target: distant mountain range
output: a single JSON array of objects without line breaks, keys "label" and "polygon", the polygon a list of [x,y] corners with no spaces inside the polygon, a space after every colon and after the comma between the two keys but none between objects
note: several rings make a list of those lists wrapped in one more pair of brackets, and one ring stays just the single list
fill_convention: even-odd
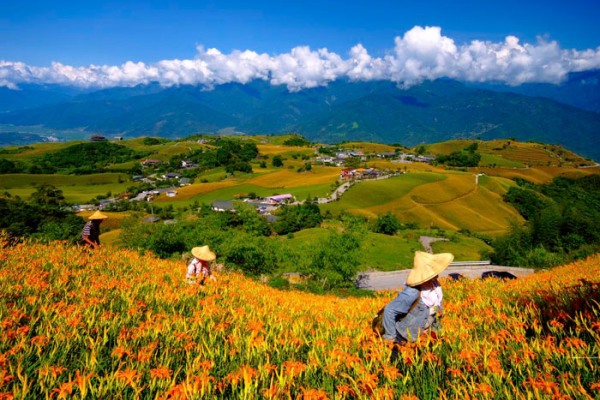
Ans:
[{"label": "distant mountain range", "polygon": [[[40,126],[53,136],[61,138],[61,131],[80,129],[83,138],[94,133],[130,137],[146,135],[173,138],[199,133],[225,133],[276,134],[297,132],[314,141],[327,142],[354,140],[399,143],[408,146],[457,138],[491,138],[513,137],[519,140],[561,144],[583,155],[600,160],[600,71],[574,74],[563,85],[532,84],[515,87],[465,84],[451,80],[432,81],[404,90],[387,81],[363,82],[335,81],[326,86],[290,93],[285,86],[271,86],[268,82],[254,81],[244,85],[235,83],[220,85],[211,90],[193,86],[164,87],[154,84],[133,87],[87,91],[57,86],[25,86],[18,91],[0,88],[0,123],[4,131],[40,134]],[[36,126],[36,131],[28,131],[27,126]]]}]

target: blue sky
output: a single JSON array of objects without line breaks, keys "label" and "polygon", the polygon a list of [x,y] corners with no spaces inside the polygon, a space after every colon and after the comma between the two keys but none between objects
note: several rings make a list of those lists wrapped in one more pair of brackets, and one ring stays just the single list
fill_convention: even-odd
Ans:
[{"label": "blue sky", "polygon": [[[268,79],[279,84],[303,81],[298,87],[308,87],[326,83],[342,75],[362,79],[381,78],[410,83],[445,76],[477,81],[496,80],[517,84],[527,81],[559,82],[568,72],[599,67],[600,39],[600,0],[547,1],[510,0],[502,1],[325,1],[53,1],[41,1],[0,1],[0,64],[0,87],[46,80],[84,85],[88,81],[102,86],[129,85],[154,79],[166,84],[186,83],[190,79],[207,85],[250,78]],[[518,67],[495,66],[495,73],[488,76],[481,71],[489,71],[489,60],[467,66],[458,59],[484,53],[466,48],[475,41],[486,43],[486,51],[502,53],[506,37],[518,37],[518,46],[531,45],[523,50],[515,50],[531,57],[532,73],[519,64],[520,57],[511,57]],[[214,47],[231,62],[240,62],[233,52],[247,50],[272,57],[271,61],[259,57],[252,61],[252,71],[234,69],[224,73],[212,53],[205,52]],[[292,54],[292,49],[308,46],[312,53],[300,52],[290,58],[303,65],[318,49],[327,49],[328,54],[319,54],[310,62],[325,64],[309,76],[298,77],[298,71],[277,55]],[[350,52],[359,43],[369,56],[364,59],[371,69],[349,72],[349,63],[356,62]],[[180,77],[173,77],[174,69],[179,68],[172,60],[190,60],[199,63],[203,64],[192,68],[195,77],[190,77],[190,66]],[[435,27],[440,33],[417,31],[412,41],[396,42],[416,27]],[[433,46],[428,54],[420,54],[417,47],[422,40],[437,41],[441,47]],[[447,48],[447,39],[459,49],[451,49],[436,62],[434,52]],[[120,67],[119,75],[111,71],[86,68],[90,66]],[[558,65],[558,58],[566,57],[575,61]],[[540,46],[539,40],[554,44],[554,49]],[[481,68],[478,74],[469,74],[466,68]],[[137,64],[133,70],[122,67],[128,62]],[[286,66],[281,78],[271,79],[280,73],[281,64]],[[331,54],[339,56],[347,65],[331,58]],[[78,69],[75,76],[64,68]],[[18,69],[24,66],[34,69],[29,72]],[[245,78],[232,77],[240,71]],[[60,63],[59,67],[50,67],[52,62]],[[581,55],[586,49],[593,53]]]}]

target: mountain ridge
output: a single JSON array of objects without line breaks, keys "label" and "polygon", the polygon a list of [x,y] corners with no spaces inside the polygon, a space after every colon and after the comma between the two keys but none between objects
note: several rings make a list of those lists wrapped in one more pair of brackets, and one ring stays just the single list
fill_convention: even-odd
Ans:
[{"label": "mountain ridge", "polygon": [[371,140],[386,143],[401,143],[408,146],[451,139],[480,137],[486,139],[513,137],[523,141],[536,141],[563,145],[590,158],[600,159],[600,113],[565,104],[552,99],[469,85],[449,79],[442,79],[403,89],[388,81],[357,82],[335,81],[326,86],[291,93],[284,86],[273,86],[264,81],[253,81],[246,84],[228,83],[209,90],[195,86],[160,87],[157,83],[129,88],[113,88],[74,94],[66,101],[48,102],[29,108],[7,110],[0,91],[0,107],[4,107],[0,123],[21,126],[42,126],[53,130],[82,129],[86,132],[133,137],[149,135],[176,138],[198,133],[220,133],[225,131],[252,134],[278,134],[297,132],[314,141],[329,142],[348,140]]}]

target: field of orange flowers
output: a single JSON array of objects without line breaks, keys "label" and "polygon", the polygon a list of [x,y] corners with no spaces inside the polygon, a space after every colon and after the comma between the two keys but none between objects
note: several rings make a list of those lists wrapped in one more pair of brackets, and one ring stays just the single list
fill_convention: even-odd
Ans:
[{"label": "field of orange flowers", "polygon": [[371,316],[395,294],[388,291],[373,298],[340,298],[272,289],[235,273],[220,273],[218,280],[202,288],[184,282],[185,265],[126,250],[104,249],[92,253],[60,243],[47,245],[26,243],[4,248],[0,238],[0,399],[45,398],[160,398],[375,399],[488,398],[600,398],[599,348],[600,344],[600,256],[512,282],[466,280],[458,282],[444,281],[446,313],[440,337],[422,336],[418,342],[401,348],[399,365],[391,365],[389,346],[373,335],[370,329]]}]

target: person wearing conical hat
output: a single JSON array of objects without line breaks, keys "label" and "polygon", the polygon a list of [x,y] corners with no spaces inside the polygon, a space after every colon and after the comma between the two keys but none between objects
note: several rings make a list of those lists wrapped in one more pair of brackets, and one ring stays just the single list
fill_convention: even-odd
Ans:
[{"label": "person wearing conical hat", "polygon": [[85,225],[82,230],[82,241],[84,245],[88,246],[93,249],[100,247],[100,225],[102,221],[109,217],[99,211],[95,211],[88,219],[88,221]]},{"label": "person wearing conical hat", "polygon": [[216,259],[216,254],[212,251],[210,249],[208,245],[201,246],[192,248],[191,252],[193,257],[187,268],[187,272],[186,277],[189,283],[195,283],[198,279],[200,284],[203,284],[207,278],[214,281],[216,280],[212,272],[210,263]]},{"label": "person wearing conical hat", "polygon": [[414,265],[407,278],[405,288],[384,308],[382,321],[383,329],[382,337],[395,343],[400,343],[408,341],[415,341],[421,333],[431,330],[436,331],[439,326],[439,319],[442,313],[442,302],[443,296],[442,289],[438,280],[438,275],[447,268],[455,257],[449,253],[433,254],[417,251],[414,257]]}]

